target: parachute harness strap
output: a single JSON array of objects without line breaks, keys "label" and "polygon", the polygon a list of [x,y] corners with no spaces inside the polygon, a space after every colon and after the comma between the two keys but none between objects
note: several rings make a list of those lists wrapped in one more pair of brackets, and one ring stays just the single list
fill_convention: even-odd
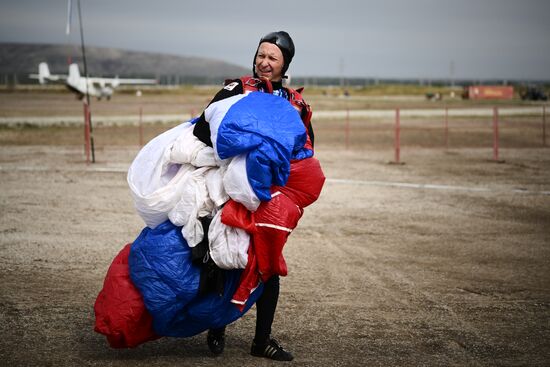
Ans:
[{"label": "parachute harness strap", "polygon": [[273,93],[273,88],[272,84],[270,80],[264,77],[260,77],[262,78],[250,78],[244,82],[245,89],[251,90],[248,88],[245,87],[247,86],[252,87],[252,89],[254,89],[258,91],[262,91],[271,94]]}]

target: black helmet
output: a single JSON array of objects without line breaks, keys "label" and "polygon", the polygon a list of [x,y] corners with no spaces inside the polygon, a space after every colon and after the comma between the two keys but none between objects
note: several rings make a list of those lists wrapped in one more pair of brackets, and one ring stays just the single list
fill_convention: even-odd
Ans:
[{"label": "black helmet", "polygon": [[[285,74],[290,64],[295,53],[295,49],[294,44],[292,39],[288,33],[284,31],[280,31],[276,32],[272,32],[262,37],[259,42],[258,47],[259,49],[259,45],[264,42],[268,42],[276,45],[281,50],[284,59],[284,63],[282,71],[283,77],[285,77],[284,73]],[[258,49],[257,50],[254,57],[253,64],[253,70],[254,76],[257,76],[255,70],[255,66]]]}]

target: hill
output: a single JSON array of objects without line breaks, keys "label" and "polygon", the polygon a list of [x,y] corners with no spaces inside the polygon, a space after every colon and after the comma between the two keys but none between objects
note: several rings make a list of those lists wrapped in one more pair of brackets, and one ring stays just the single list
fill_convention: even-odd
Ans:
[{"label": "hill", "polygon": [[[177,82],[212,81],[218,82],[224,79],[250,73],[246,68],[218,60],[213,59],[134,51],[113,48],[93,47],[86,47],[86,56],[89,75],[107,77],[117,75],[121,77],[149,77]],[[67,62],[69,55],[73,62],[78,62],[83,73],[82,53],[79,46],[51,44],[9,43],[0,43],[0,74],[9,75],[17,75],[19,81],[23,81],[28,73],[37,73],[38,64],[43,61],[47,62],[52,73],[67,73]]]},{"label": "hill", "polygon": [[[189,84],[219,84],[227,78],[233,78],[251,73],[250,69],[215,59],[135,51],[121,49],[87,46],[86,53],[89,75],[108,77],[131,77],[154,78],[164,85]],[[28,79],[28,73],[37,73],[38,64],[43,61],[49,63],[51,73],[67,74],[67,60],[70,55],[73,62],[79,62],[82,74],[83,66],[80,46],[74,45],[17,43],[0,43],[0,84],[11,85],[21,83],[37,83]],[[484,84],[489,85],[521,85],[525,84],[542,85],[548,88],[550,81],[546,80],[537,81],[531,80],[496,80],[442,79],[416,78],[405,79],[362,77],[333,77],[299,76],[293,75],[292,83],[297,86],[335,86],[374,89],[378,90],[380,85],[419,85],[422,90],[427,89],[433,91],[434,87],[439,87],[452,85],[459,86]]]}]

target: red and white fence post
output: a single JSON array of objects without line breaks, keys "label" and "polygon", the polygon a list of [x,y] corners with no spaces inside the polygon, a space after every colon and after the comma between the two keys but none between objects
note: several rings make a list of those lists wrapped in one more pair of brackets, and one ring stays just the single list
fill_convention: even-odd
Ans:
[{"label": "red and white fence post", "polygon": [[499,158],[499,143],[498,122],[498,109],[497,107],[493,107],[493,160],[498,162]]},{"label": "red and white fence post", "polygon": [[142,114],[142,106],[140,106],[139,111],[139,144],[141,148],[143,145],[143,131]]},{"label": "red and white fence post", "polygon": [[395,137],[394,141],[395,147],[395,163],[400,163],[400,112],[399,108],[396,108],[395,123]]},{"label": "red and white fence post", "polygon": [[546,125],[545,127],[546,119],[546,109],[544,104],[542,107],[542,143],[543,147],[546,147]]},{"label": "red and white fence post", "polygon": [[350,125],[350,119],[349,108],[346,108],[346,116],[345,135],[345,148],[348,149],[349,149],[349,143]]},{"label": "red and white fence post", "polygon": [[444,135],[445,145],[445,149],[448,150],[448,111],[448,107],[445,107],[445,111],[444,128]]}]

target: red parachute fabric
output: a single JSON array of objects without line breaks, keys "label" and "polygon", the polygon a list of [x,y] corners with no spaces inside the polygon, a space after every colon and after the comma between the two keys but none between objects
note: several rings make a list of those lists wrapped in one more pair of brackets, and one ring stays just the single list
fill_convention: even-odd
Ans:
[{"label": "red parachute fabric", "polygon": [[242,308],[250,294],[258,285],[260,280],[265,281],[274,275],[286,276],[288,271],[282,252],[288,237],[297,224],[303,213],[303,208],[317,200],[321,192],[325,179],[319,162],[315,157],[291,162],[290,176],[285,186],[275,186],[271,188],[272,199],[261,203],[257,210],[251,214],[243,205],[231,200],[224,206],[222,213],[222,222],[227,225],[244,229],[251,235],[247,265],[241,277],[240,283],[231,301]]},{"label": "red parachute fabric", "polygon": [[153,318],[146,309],[141,295],[132,282],[129,274],[128,257],[130,252],[131,244],[127,244],[114,259],[107,272],[103,287],[96,300],[94,308],[96,318],[94,330],[106,336],[109,344],[112,348],[133,348],[142,343],[160,338],[154,331],[152,325]]},{"label": "red parachute fabric", "polygon": [[325,181],[325,177],[319,161],[314,157],[304,159],[291,162],[291,168],[289,177],[285,186],[275,186],[271,191],[280,191],[288,197],[297,205],[302,208],[305,208],[315,202],[319,197]]}]

